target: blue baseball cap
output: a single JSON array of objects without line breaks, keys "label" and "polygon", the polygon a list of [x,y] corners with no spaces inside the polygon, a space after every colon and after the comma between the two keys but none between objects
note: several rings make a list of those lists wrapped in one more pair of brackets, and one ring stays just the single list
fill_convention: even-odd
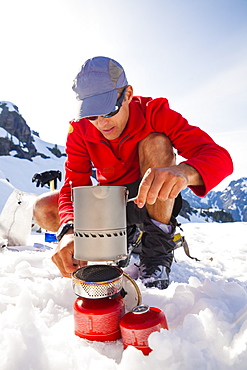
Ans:
[{"label": "blue baseball cap", "polygon": [[123,67],[113,59],[105,57],[95,57],[86,61],[81,68],[74,81],[72,88],[76,94],[76,98],[81,101],[79,111],[79,119],[82,118],[93,116],[105,115],[113,111],[114,111],[118,94],[118,88],[120,88],[128,85],[128,83]]}]

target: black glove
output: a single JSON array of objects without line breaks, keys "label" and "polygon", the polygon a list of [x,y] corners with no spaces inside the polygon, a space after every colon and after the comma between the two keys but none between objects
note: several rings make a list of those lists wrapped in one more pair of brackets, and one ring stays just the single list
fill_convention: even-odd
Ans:
[{"label": "black glove", "polygon": [[49,185],[49,184],[53,179],[54,181],[54,187],[56,190],[57,186],[57,178],[60,182],[62,177],[61,171],[57,170],[49,170],[51,171],[47,171],[40,173],[35,173],[32,179],[32,182],[36,182],[36,187],[39,187],[41,184],[41,187],[44,187],[45,184]]}]

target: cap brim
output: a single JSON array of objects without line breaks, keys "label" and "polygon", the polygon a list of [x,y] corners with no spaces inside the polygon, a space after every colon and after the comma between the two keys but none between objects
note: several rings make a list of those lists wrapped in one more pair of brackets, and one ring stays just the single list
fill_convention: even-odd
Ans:
[{"label": "cap brim", "polygon": [[80,119],[83,118],[92,116],[105,115],[113,111],[114,111],[117,99],[118,93],[118,89],[116,89],[106,93],[93,96],[80,101],[79,111],[78,115]]}]

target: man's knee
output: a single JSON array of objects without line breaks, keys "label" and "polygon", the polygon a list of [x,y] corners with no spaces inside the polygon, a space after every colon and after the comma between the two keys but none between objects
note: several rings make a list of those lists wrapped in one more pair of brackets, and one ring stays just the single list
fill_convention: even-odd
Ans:
[{"label": "man's knee", "polygon": [[166,135],[162,133],[158,133],[154,132],[155,133],[151,133],[141,141],[139,143],[139,148],[142,147],[140,148],[144,149],[150,146],[152,148],[158,148],[168,150],[173,150],[173,148],[170,140]]},{"label": "man's knee", "polygon": [[139,142],[139,154],[140,164],[143,163],[149,162],[149,167],[168,166],[175,165],[175,159],[176,157],[174,152],[173,147],[171,142],[167,136],[161,133],[151,133],[145,138]]},{"label": "man's knee", "polygon": [[59,224],[58,205],[59,191],[53,191],[55,192],[45,193],[43,194],[38,197],[34,205],[33,214],[34,219],[39,226],[50,231],[57,231]]}]

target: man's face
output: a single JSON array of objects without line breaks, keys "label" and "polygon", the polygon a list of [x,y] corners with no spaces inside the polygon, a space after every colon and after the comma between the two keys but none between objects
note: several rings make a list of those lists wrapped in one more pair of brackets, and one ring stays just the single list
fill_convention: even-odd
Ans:
[{"label": "man's face", "polygon": [[125,97],[123,101],[122,105],[118,113],[112,117],[106,117],[98,116],[97,120],[91,121],[90,121],[102,134],[107,140],[112,140],[116,139],[121,135],[125,128],[127,124],[129,116],[129,104],[131,100],[133,95],[133,91],[131,86],[128,86],[126,90]]}]

